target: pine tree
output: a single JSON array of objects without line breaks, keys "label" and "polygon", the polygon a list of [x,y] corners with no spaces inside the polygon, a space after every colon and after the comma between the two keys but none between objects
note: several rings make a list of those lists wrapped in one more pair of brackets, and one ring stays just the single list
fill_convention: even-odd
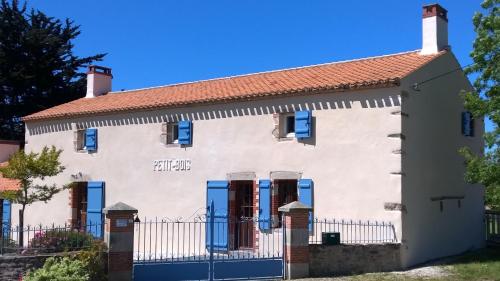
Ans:
[{"label": "pine tree", "polygon": [[93,56],[80,58],[73,54],[73,41],[80,33],[80,27],[68,18],[63,21],[49,16],[40,11],[32,9],[28,11],[25,3],[21,5],[15,0],[10,3],[6,0],[1,0],[0,9],[0,139],[7,139],[24,140],[24,126],[20,119],[21,117],[82,97],[85,92],[86,80],[86,75],[78,71],[92,62],[101,60],[106,54],[98,54]]}]

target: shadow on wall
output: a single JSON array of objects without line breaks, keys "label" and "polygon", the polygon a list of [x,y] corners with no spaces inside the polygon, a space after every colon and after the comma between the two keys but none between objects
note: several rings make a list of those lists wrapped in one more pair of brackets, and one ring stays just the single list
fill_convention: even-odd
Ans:
[{"label": "shadow on wall", "polygon": [[[181,120],[205,120],[229,118],[246,116],[267,115],[275,113],[290,112],[301,110],[340,110],[351,109],[354,103],[359,103],[361,108],[368,109],[400,106],[400,99],[399,94],[388,94],[381,91],[378,93],[368,93],[364,91],[353,93],[319,94],[314,96],[281,98],[222,104],[202,105],[195,107],[176,108],[113,114],[90,117],[85,117],[62,120],[52,120],[44,122],[32,122],[28,129],[29,135],[35,135],[72,130],[71,123],[77,123],[77,128],[136,125],[169,122],[175,122]],[[304,101],[305,99],[310,100],[314,99],[314,101]],[[371,98],[366,98],[368,94]]]},{"label": "shadow on wall", "polygon": [[311,129],[312,134],[311,137],[302,139],[298,139],[298,142],[303,144],[306,145],[311,145],[315,146],[316,144],[316,117],[314,116],[313,115],[311,119],[311,123],[312,131]]}]

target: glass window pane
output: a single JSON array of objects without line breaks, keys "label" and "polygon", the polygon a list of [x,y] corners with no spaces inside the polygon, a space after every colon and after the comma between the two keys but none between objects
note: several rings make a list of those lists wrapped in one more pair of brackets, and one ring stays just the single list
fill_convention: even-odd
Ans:
[{"label": "glass window pane", "polygon": [[294,133],[295,129],[295,117],[293,116],[288,116],[286,119],[286,133]]},{"label": "glass window pane", "polygon": [[176,125],[172,126],[173,128],[173,139],[174,141],[178,140],[178,124],[174,124]]}]

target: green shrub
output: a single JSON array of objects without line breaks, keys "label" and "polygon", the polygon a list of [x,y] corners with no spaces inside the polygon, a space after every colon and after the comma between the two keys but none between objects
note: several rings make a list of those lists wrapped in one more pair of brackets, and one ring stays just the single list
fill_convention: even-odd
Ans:
[{"label": "green shrub", "polygon": [[23,280],[34,281],[39,281],[52,280],[59,281],[74,280],[78,281],[82,280],[89,281],[103,281],[107,280],[106,271],[106,263],[105,254],[107,249],[105,243],[99,240],[93,240],[88,248],[75,253],[68,253],[64,258],[58,257],[54,258],[52,257],[46,260],[44,266],[41,268],[29,273]]},{"label": "green shrub", "polygon": [[106,258],[105,254],[107,250],[107,248],[104,242],[99,240],[94,240],[90,248],[79,252],[73,257],[87,265],[87,270],[91,281],[100,281],[107,280],[106,273]]},{"label": "green shrub", "polygon": [[77,259],[73,259],[69,257],[59,258],[51,257],[46,260],[43,267],[27,274],[23,279],[27,281],[90,281],[90,276],[87,270],[87,267],[85,263]]}]

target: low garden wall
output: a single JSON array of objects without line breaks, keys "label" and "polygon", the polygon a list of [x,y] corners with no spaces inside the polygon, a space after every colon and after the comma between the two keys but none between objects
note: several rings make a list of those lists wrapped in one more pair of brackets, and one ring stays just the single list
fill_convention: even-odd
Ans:
[{"label": "low garden wall", "polygon": [[347,275],[361,273],[390,271],[401,270],[400,244],[394,243],[388,243],[386,244],[369,244],[365,245],[355,244],[329,245],[323,245],[309,244],[309,250],[310,258],[309,265],[310,275],[313,277],[343,275]]},{"label": "low garden wall", "polygon": [[23,255],[6,255],[0,256],[0,280],[19,280],[19,276],[29,270],[37,269],[42,267],[46,259],[50,257],[57,256],[63,254],[44,254],[42,255],[25,256]]}]

